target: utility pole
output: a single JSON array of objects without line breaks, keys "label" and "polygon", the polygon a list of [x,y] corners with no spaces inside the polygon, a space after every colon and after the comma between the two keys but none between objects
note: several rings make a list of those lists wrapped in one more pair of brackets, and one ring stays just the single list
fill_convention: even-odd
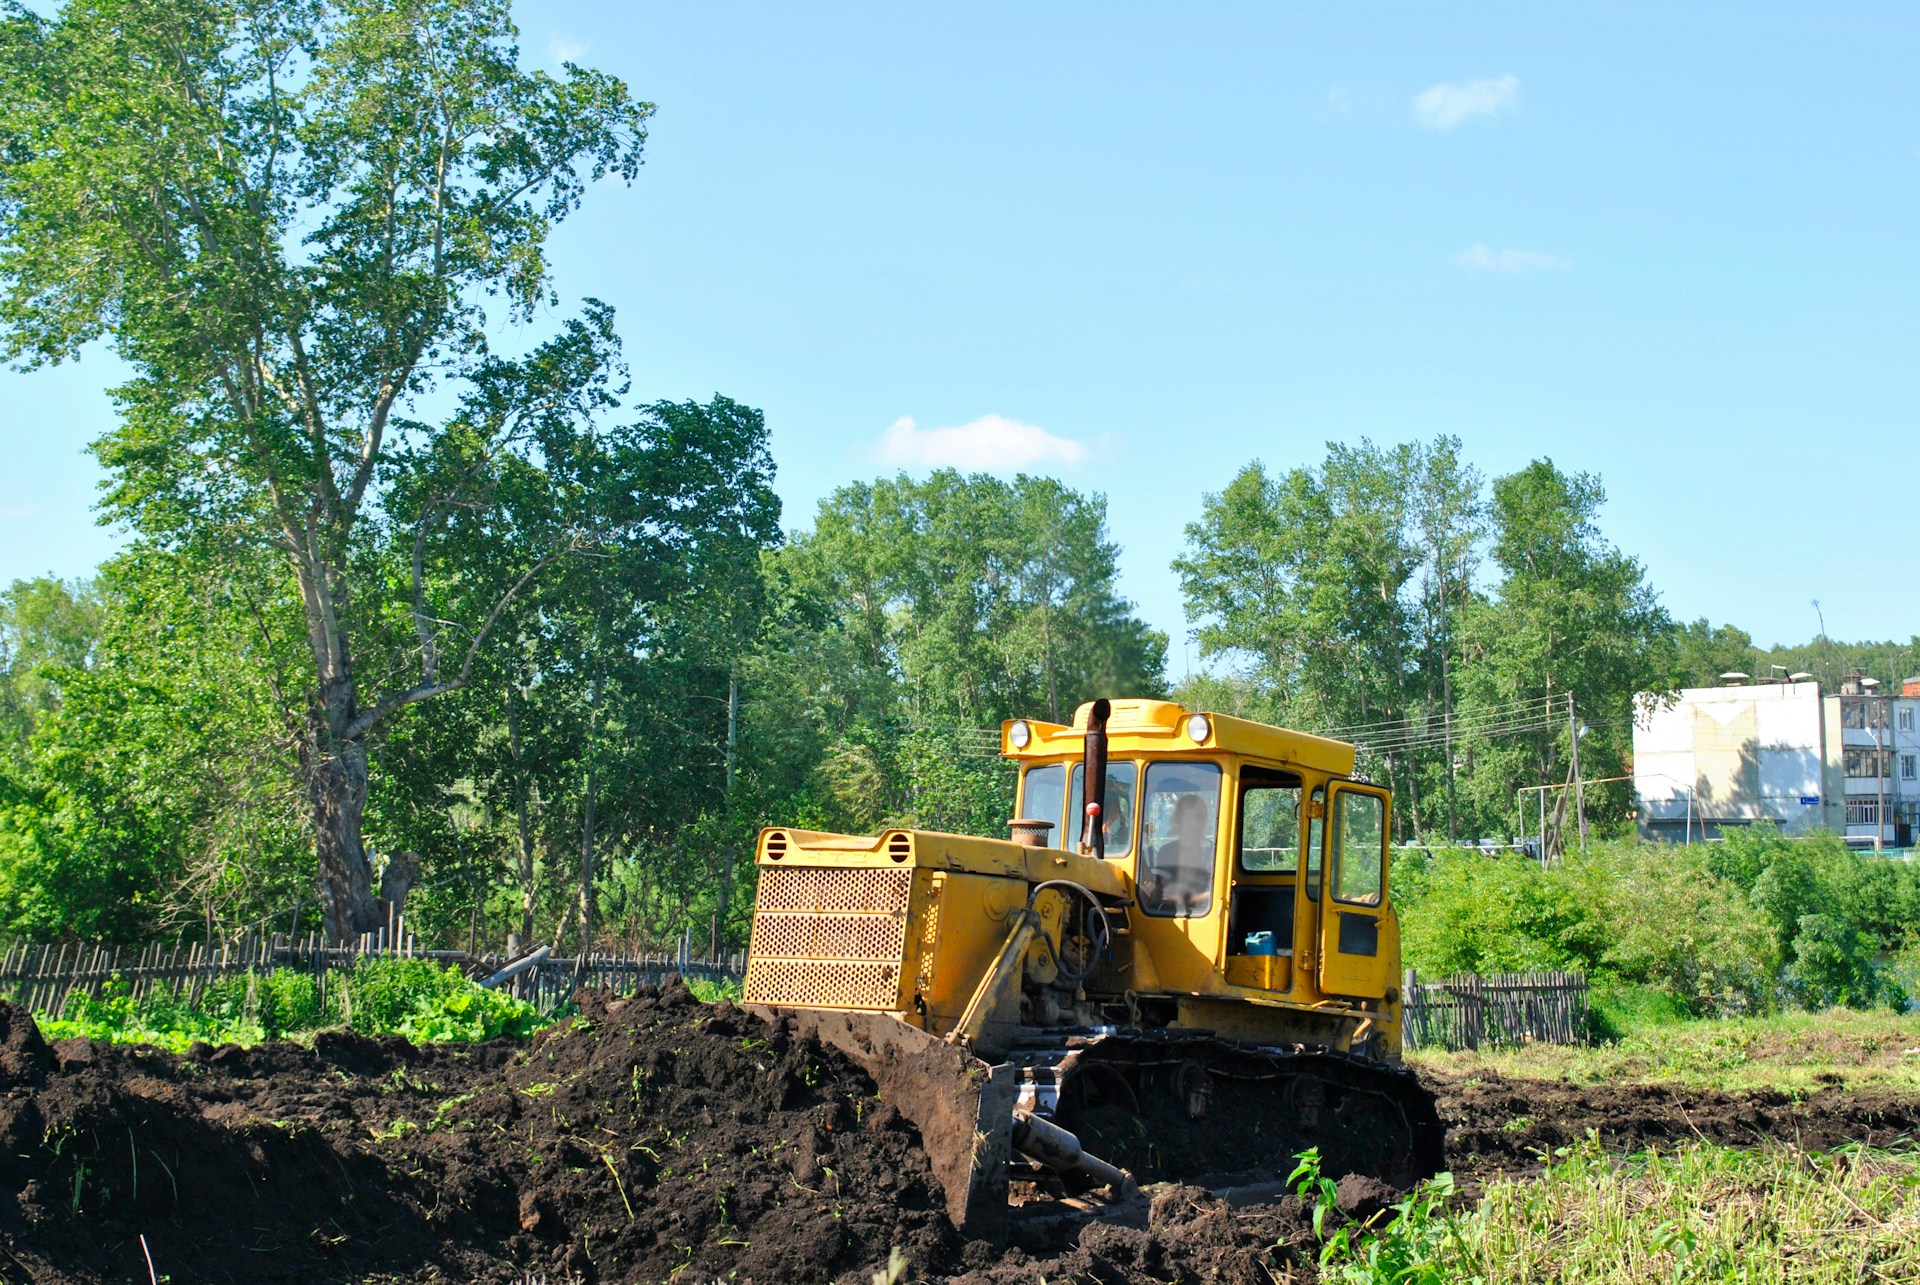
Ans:
[{"label": "utility pole", "polygon": [[[1876,720],[1876,709],[1871,703],[1865,706],[1866,718],[1873,735],[1875,750],[1876,809],[1875,818],[1874,851],[1882,852],[1885,823],[1885,792],[1886,778],[1884,774],[1888,766],[1887,758],[1883,750],[1879,724]],[[1880,704],[1880,711],[1890,709],[1890,702]]]},{"label": "utility pole", "polygon": [[1588,828],[1584,808],[1584,794],[1580,755],[1580,744],[1582,732],[1575,715],[1574,695],[1569,690],[1569,721],[1572,750],[1572,764],[1575,786],[1576,813],[1581,849],[1586,850],[1588,839]]}]

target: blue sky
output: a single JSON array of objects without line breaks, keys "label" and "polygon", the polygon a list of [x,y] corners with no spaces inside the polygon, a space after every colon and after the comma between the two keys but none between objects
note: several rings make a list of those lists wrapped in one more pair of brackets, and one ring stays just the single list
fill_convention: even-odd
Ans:
[{"label": "blue sky", "polygon": [[[640,393],[650,397],[733,396],[767,411],[789,526],[804,525],[832,487],[898,467],[1011,458],[1109,496],[1126,591],[1172,637],[1175,674],[1186,668],[1180,594],[1168,566],[1207,493],[1256,456],[1279,468],[1318,458],[1328,440],[1458,437],[1490,477],[1542,455],[1605,478],[1604,532],[1638,558],[1675,615],[1736,622],[1765,643],[1811,637],[1816,596],[1836,638],[1905,637],[1920,627],[1900,578],[1914,540],[1920,197],[1920,8],[1903,5],[1324,5],[778,6],[542,3],[518,8],[528,61],[574,58],[618,73],[659,108],[639,182],[599,188],[553,241],[557,289],[615,303]],[[31,573],[84,574],[114,546],[88,513],[99,473],[82,449],[109,421],[114,365],[104,352],[57,371],[0,374],[0,582]]]}]

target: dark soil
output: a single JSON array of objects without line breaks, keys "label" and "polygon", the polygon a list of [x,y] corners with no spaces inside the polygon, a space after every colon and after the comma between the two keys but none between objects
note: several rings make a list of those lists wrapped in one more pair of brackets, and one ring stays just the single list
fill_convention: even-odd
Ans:
[{"label": "dark soil", "polygon": [[[1192,1185],[1156,1186],[1111,1222],[1027,1221],[1008,1249],[963,1240],[949,1227],[917,1133],[839,1053],[726,1005],[703,1006],[677,982],[624,999],[586,993],[580,1017],[522,1045],[414,1047],[403,1041],[325,1034],[313,1046],[199,1047],[183,1058],[142,1047],[45,1042],[24,1014],[0,1004],[0,1282],[408,1282],[867,1282],[897,1247],[909,1263],[904,1279],[1010,1285],[1014,1282],[1258,1282],[1312,1279],[1309,1211],[1274,1188],[1292,1161],[1278,1156],[1262,1191],[1216,1194]],[[1813,1147],[1920,1132],[1920,1101],[1828,1091],[1808,1100],[1619,1087],[1593,1088],[1486,1078],[1437,1081],[1454,1172],[1468,1182],[1539,1167],[1541,1153],[1596,1131],[1623,1149],[1704,1139],[1742,1145],[1773,1137]],[[1397,1198],[1390,1186],[1356,1175],[1339,1184],[1342,1208],[1363,1219]]]},{"label": "dark soil", "polygon": [[1457,1176],[1536,1172],[1553,1149],[1583,1140],[1591,1129],[1610,1150],[1630,1151],[1702,1141],[1747,1148],[1774,1140],[1819,1152],[1851,1141],[1883,1146],[1920,1136],[1920,1098],[1879,1091],[1826,1088],[1800,1100],[1778,1092],[1725,1093],[1660,1085],[1581,1085],[1484,1075],[1468,1079],[1423,1074],[1423,1080],[1436,1094],[1445,1120],[1449,1161]]}]

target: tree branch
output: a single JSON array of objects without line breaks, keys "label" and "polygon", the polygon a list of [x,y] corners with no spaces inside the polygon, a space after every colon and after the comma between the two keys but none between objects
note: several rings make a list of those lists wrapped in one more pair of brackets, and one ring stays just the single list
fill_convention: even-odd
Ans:
[{"label": "tree branch", "polygon": [[390,694],[363,712],[349,724],[343,738],[350,740],[366,734],[401,708],[449,692],[466,688],[470,683],[472,667],[482,646],[505,609],[528,583],[543,569],[567,555],[585,547],[585,541],[576,536],[560,548],[543,557],[526,570],[496,601],[469,645],[457,677],[443,683],[430,678],[401,691]]}]

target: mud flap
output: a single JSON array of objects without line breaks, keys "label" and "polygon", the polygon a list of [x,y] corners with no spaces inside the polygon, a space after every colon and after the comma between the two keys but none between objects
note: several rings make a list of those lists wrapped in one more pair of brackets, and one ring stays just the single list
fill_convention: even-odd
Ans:
[{"label": "mud flap", "polygon": [[798,1034],[810,1034],[853,1059],[874,1079],[880,1096],[919,1129],[923,1148],[946,1195],[949,1221],[965,1235],[1002,1243],[1007,1235],[1012,1118],[1019,1072],[1012,1064],[991,1065],[886,1013],[789,1008],[749,1005],[747,1010],[770,1021],[788,1018]]}]

